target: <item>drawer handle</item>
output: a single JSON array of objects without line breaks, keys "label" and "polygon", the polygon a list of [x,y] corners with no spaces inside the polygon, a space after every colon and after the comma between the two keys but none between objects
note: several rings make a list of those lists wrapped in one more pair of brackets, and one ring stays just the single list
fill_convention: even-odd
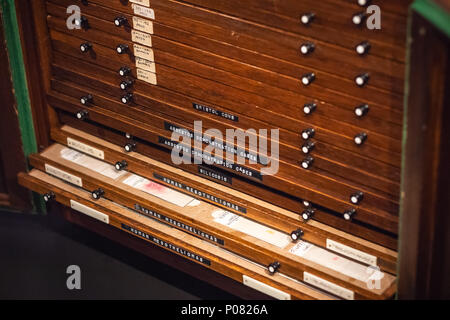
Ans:
[{"label": "drawer handle", "polygon": [[313,73],[309,73],[302,76],[302,84],[305,86],[309,86],[316,78],[315,74]]},{"label": "drawer handle", "polygon": [[127,152],[131,152],[136,150],[136,143],[132,142],[133,143],[128,143],[124,146],[124,150]]},{"label": "drawer handle", "polygon": [[360,87],[364,87],[368,82],[370,78],[369,74],[368,73],[364,73],[355,77],[355,83]]},{"label": "drawer handle", "polygon": [[317,107],[318,106],[314,103],[307,103],[309,104],[305,104],[303,108],[303,111],[305,115],[309,115],[315,111]]},{"label": "drawer handle", "polygon": [[304,206],[304,207],[308,208],[311,207],[311,202],[307,201],[308,200],[303,200],[302,202]]},{"label": "drawer handle", "polygon": [[90,94],[88,94],[80,98],[80,103],[83,105],[87,105],[92,103],[93,101],[93,96]]},{"label": "drawer handle", "polygon": [[272,263],[267,267],[267,268],[270,274],[272,275],[276,273],[279,269],[281,266],[281,264],[277,261]]},{"label": "drawer handle", "polygon": [[350,202],[354,204],[359,204],[362,200],[363,202],[364,197],[364,193],[360,191],[353,193],[350,197]]},{"label": "drawer handle", "polygon": [[119,16],[115,18],[114,21],[115,26],[119,27],[123,26],[128,25],[128,21],[126,17],[122,16]]},{"label": "drawer handle", "polygon": [[127,67],[128,66],[124,66],[119,69],[119,75],[123,77],[127,76],[131,74],[131,68]]},{"label": "drawer handle", "polygon": [[105,192],[103,189],[99,188],[95,190],[92,193],[92,195],[93,199],[98,200],[104,196]]},{"label": "drawer handle", "polygon": [[56,196],[53,192],[49,192],[43,195],[44,202],[48,203],[55,199],[56,197]]},{"label": "drawer handle", "polygon": [[126,167],[127,169],[128,163],[124,160],[122,161],[120,161],[116,162],[115,167],[117,171],[121,171],[125,169]]},{"label": "drawer handle", "polygon": [[360,43],[355,47],[357,54],[362,55],[360,56],[368,54],[371,48],[371,44],[367,41],[364,41]]},{"label": "drawer handle", "polygon": [[315,133],[315,130],[313,128],[309,128],[304,130],[303,130],[301,135],[304,140],[307,140],[314,137]]},{"label": "drawer handle", "polygon": [[357,4],[362,7],[368,6],[370,4],[371,0],[357,0]]},{"label": "drawer handle", "polygon": [[360,12],[353,15],[352,20],[353,24],[357,26],[361,26],[365,20],[366,18],[366,13],[364,12]]},{"label": "drawer handle", "polygon": [[354,137],[354,143],[359,146],[359,145],[363,145],[367,139],[368,137],[368,135],[364,132],[362,132],[358,134]]},{"label": "drawer handle", "polygon": [[128,93],[123,96],[122,95],[121,102],[124,104],[130,104],[132,102],[133,98],[133,94],[132,93]]},{"label": "drawer handle", "polygon": [[310,169],[314,161],[314,158],[310,156],[307,156],[301,163],[302,168],[306,169]]},{"label": "drawer handle", "polygon": [[128,52],[129,48],[129,46],[125,44],[119,44],[116,48],[116,52],[119,54],[124,54]]},{"label": "drawer handle", "polygon": [[304,55],[307,55],[311,53],[315,50],[315,44],[310,42],[309,42],[302,44],[300,48],[300,52]]},{"label": "drawer handle", "polygon": [[308,141],[304,143],[301,149],[304,154],[308,154],[312,152],[313,151],[315,147],[315,143],[311,141]]},{"label": "drawer handle", "polygon": [[131,88],[132,88],[133,84],[133,81],[131,80],[125,80],[120,83],[120,89],[123,90],[127,90]]},{"label": "drawer handle", "polygon": [[347,221],[351,221],[356,214],[356,209],[349,209],[351,210],[346,210],[343,214],[343,218]]},{"label": "drawer handle", "polygon": [[292,231],[290,235],[291,236],[291,240],[294,242],[298,241],[302,236],[303,238],[304,232],[302,229],[298,229],[293,231]]},{"label": "drawer handle", "polygon": [[357,107],[356,107],[354,111],[356,116],[360,117],[364,117],[369,112],[369,108],[370,109],[368,104],[363,104]]},{"label": "drawer handle", "polygon": [[86,30],[89,29],[89,24],[88,20],[85,16],[81,16],[80,19],[75,19],[74,23],[75,23],[76,26]]},{"label": "drawer handle", "polygon": [[82,110],[76,113],[76,118],[80,120],[84,120],[87,119],[89,114],[88,111],[84,110]]},{"label": "drawer handle", "polygon": [[316,211],[312,208],[309,208],[305,210],[302,213],[302,217],[304,221],[308,221],[309,220],[314,216],[315,212]]},{"label": "drawer handle", "polygon": [[309,25],[315,18],[315,13],[309,12],[311,13],[308,13],[302,14],[300,19],[301,23],[305,25]]},{"label": "drawer handle", "polygon": [[80,50],[82,53],[86,53],[92,50],[93,46],[91,43],[87,42],[80,44]]}]

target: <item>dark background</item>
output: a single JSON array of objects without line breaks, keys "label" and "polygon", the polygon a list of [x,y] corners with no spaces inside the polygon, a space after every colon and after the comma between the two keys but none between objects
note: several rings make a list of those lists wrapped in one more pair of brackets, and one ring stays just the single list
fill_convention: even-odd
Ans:
[{"label": "dark background", "polygon": [[[227,293],[140,254],[61,219],[55,221],[46,216],[4,212],[0,211],[0,299],[237,299]],[[69,265],[78,265],[81,269],[81,290],[68,290],[66,286],[67,277],[66,270]]]}]

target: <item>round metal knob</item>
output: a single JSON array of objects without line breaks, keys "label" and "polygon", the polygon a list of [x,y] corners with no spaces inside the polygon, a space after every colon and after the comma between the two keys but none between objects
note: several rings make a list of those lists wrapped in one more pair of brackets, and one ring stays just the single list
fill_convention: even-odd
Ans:
[{"label": "round metal knob", "polygon": [[88,116],[89,113],[87,112],[89,111],[83,110],[80,111],[76,113],[76,118],[80,120],[85,120]]},{"label": "round metal knob", "polygon": [[309,42],[301,45],[300,50],[300,51],[303,55],[307,55],[313,52],[315,48],[315,47],[314,43]]},{"label": "round metal knob", "polygon": [[368,82],[370,78],[369,74],[367,73],[363,73],[365,74],[361,74],[356,77],[355,78],[355,83],[360,87],[361,87],[365,86]]},{"label": "round metal knob", "polygon": [[125,66],[124,66],[119,69],[119,75],[123,77],[127,76],[131,74],[131,69],[129,67]]},{"label": "round metal knob", "polygon": [[116,52],[119,54],[124,54],[128,52],[129,48],[129,46],[125,44],[119,44],[116,48]]},{"label": "round metal knob", "polygon": [[44,202],[45,201],[47,203],[55,199],[56,197],[54,193],[52,192],[50,192],[43,195]]},{"label": "round metal knob", "polygon": [[125,169],[128,165],[128,163],[124,160],[122,161],[120,161],[116,162],[115,167],[116,170],[121,171]]},{"label": "round metal knob", "polygon": [[122,16],[119,16],[115,18],[114,21],[115,26],[120,27],[128,24],[128,21],[126,17]]},{"label": "round metal knob", "polygon": [[306,14],[302,14],[300,18],[301,23],[305,25],[309,25],[314,19],[315,18],[315,14],[313,13],[304,13]]},{"label": "round metal knob", "polygon": [[103,189],[100,188],[95,190],[92,193],[92,195],[93,199],[97,200],[104,196],[105,193]]},{"label": "round metal knob", "polygon": [[309,104],[305,104],[303,108],[303,111],[305,115],[308,115],[312,113],[316,110],[317,106],[315,103],[307,103]]},{"label": "round metal knob", "polygon": [[304,231],[300,229],[296,229],[298,230],[292,231],[290,236],[291,236],[292,241],[295,242],[299,240],[304,234]]},{"label": "round metal knob", "polygon": [[309,208],[305,210],[302,213],[302,217],[304,221],[308,221],[309,220],[314,216],[315,210],[311,208]]},{"label": "round metal knob", "polygon": [[359,146],[360,145],[365,144],[363,143],[367,140],[368,136],[366,133],[363,132],[358,134],[354,137],[354,143]]},{"label": "round metal knob", "polygon": [[364,197],[364,193],[360,191],[353,193],[350,197],[350,202],[354,204],[358,204],[362,201]]},{"label": "round metal knob", "polygon": [[305,207],[307,208],[311,207],[311,203],[309,201],[305,200],[302,201],[304,202],[302,202]]},{"label": "round metal knob", "polygon": [[133,81],[131,80],[125,80],[120,83],[120,89],[122,90],[126,90],[130,89],[133,85]]},{"label": "round metal knob", "polygon": [[281,265],[279,262],[274,262],[272,263],[267,267],[270,274],[275,274],[279,269]]},{"label": "round metal knob", "polygon": [[87,105],[93,102],[93,96],[90,94],[88,94],[80,98],[80,103],[83,105]]},{"label": "round metal knob", "polygon": [[77,27],[85,29],[88,29],[89,27],[88,19],[84,16],[82,16],[78,19],[74,19],[76,20],[74,22]]},{"label": "round metal knob", "polygon": [[80,50],[82,53],[86,53],[90,51],[93,47],[91,43],[87,42],[86,43],[82,43],[80,46]]},{"label": "round metal knob", "polygon": [[124,104],[130,104],[128,103],[132,102],[133,98],[133,94],[132,93],[128,93],[123,96],[122,95],[121,102]]},{"label": "round metal knob", "polygon": [[358,26],[362,25],[366,17],[366,13],[364,12],[360,12],[353,15],[352,20],[353,24],[357,25]]},{"label": "round metal knob", "polygon": [[309,154],[315,147],[315,143],[311,141],[308,141],[304,143],[302,147],[302,152],[305,154]]},{"label": "round metal knob", "polygon": [[353,217],[354,217],[356,213],[356,209],[352,209],[350,210],[346,210],[343,214],[344,219],[348,221],[351,221]]},{"label": "round metal knob", "polygon": [[371,44],[367,41],[365,41],[360,43],[355,47],[356,53],[360,55],[364,55],[368,53],[371,47]]},{"label": "round metal knob", "polygon": [[310,156],[308,156],[301,162],[301,166],[305,169],[309,169],[312,165],[314,161],[314,158]]},{"label": "round metal knob", "polygon": [[304,130],[303,130],[301,135],[304,140],[307,140],[314,137],[315,133],[315,130],[313,128],[309,128]]},{"label": "round metal knob", "polygon": [[369,105],[365,104],[364,104],[357,107],[356,107],[354,111],[356,116],[361,117],[365,116],[369,111]]},{"label": "round metal knob", "polygon": [[304,75],[303,75],[301,79],[302,83],[304,86],[308,86],[314,81],[316,77],[314,73],[309,73]]},{"label": "round metal knob", "polygon": [[357,0],[357,4],[362,7],[368,6],[370,4],[371,0]]},{"label": "round metal knob", "polygon": [[135,150],[136,148],[136,143],[128,143],[124,146],[124,150],[127,152],[131,152]]}]

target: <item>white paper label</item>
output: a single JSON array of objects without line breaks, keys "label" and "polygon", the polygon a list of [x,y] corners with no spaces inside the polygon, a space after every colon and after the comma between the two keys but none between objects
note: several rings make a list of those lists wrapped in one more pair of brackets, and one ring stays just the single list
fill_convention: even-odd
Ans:
[{"label": "white paper label", "polygon": [[344,299],[350,300],[354,300],[354,292],[328,281],[311,274],[307,272],[304,272],[304,282],[305,282],[323,290],[331,293],[335,295]]},{"label": "white paper label", "polygon": [[135,3],[141,5],[149,7],[150,5],[150,0],[130,0],[131,3]]},{"label": "white paper label", "polygon": [[139,69],[136,70],[137,75],[137,79],[151,84],[153,85],[157,85],[157,78],[156,74],[145,70]]},{"label": "white paper label", "polygon": [[127,173],[126,171],[117,171],[114,166],[86,155],[75,150],[66,148],[62,149],[60,153],[62,158],[69,161],[88,169],[96,172],[102,175],[115,180],[121,177]]},{"label": "white paper label", "polygon": [[136,4],[132,4],[132,8],[135,15],[143,16],[144,17],[154,20],[155,18],[155,14],[153,9]]},{"label": "white paper label", "polygon": [[157,197],[168,202],[181,207],[184,207],[196,199],[191,197],[177,191],[169,188],[165,186],[152,181],[140,176],[132,174],[123,181],[122,182],[127,185]]},{"label": "white paper label", "polygon": [[132,41],[146,46],[152,47],[152,39],[151,35],[140,31],[134,30],[133,29],[131,33],[132,35]]},{"label": "white paper label", "polygon": [[153,22],[149,20],[144,19],[139,17],[133,16],[133,29],[151,34],[155,33],[154,32],[153,27]]},{"label": "white paper label", "polygon": [[68,137],[67,140],[67,144],[69,147],[77,150],[90,155],[94,157],[99,159],[104,160],[104,152],[98,149],[94,148],[90,146]]},{"label": "white paper label", "polygon": [[81,187],[83,186],[81,178],[54,167],[50,165],[46,164],[45,165],[45,170],[47,173],[70,183],[78,186]]},{"label": "white paper label", "polygon": [[336,271],[360,281],[368,283],[375,272],[379,272],[378,276],[383,277],[383,274],[372,267],[361,264],[340,256],[307,242],[300,241],[288,251],[293,254]]},{"label": "white paper label", "polygon": [[281,300],[291,300],[291,295],[280,290],[276,288],[270,286],[264,283],[254,279],[245,275],[243,275],[243,284],[258,291],[270,296],[276,299]]},{"label": "white paper label", "polygon": [[136,62],[136,68],[148,71],[154,73],[156,73],[156,66],[154,62],[140,58],[137,57],[135,58]]},{"label": "white paper label", "polygon": [[73,200],[70,201],[71,207],[71,208],[77,211],[107,224],[109,224],[109,216],[96,210],[77,202]]},{"label": "white paper label", "polygon": [[327,239],[326,244],[327,249],[338,253],[359,261],[369,265],[377,266],[377,257],[366,253],[329,239]]},{"label": "white paper label", "polygon": [[214,221],[235,230],[251,236],[276,246],[283,249],[291,242],[289,235],[283,233],[248,219],[224,210],[215,210],[212,214]]},{"label": "white paper label", "polygon": [[152,49],[138,44],[134,44],[134,55],[137,57],[151,61],[155,61],[154,58],[154,53]]}]

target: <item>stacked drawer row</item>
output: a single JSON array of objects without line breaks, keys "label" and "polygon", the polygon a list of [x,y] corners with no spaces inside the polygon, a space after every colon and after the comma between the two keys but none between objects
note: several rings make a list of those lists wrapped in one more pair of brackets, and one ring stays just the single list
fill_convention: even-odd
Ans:
[{"label": "stacked drawer row", "polygon": [[[118,171],[127,170],[185,193],[195,185],[193,196],[203,200],[201,212],[210,212],[215,205],[280,232],[331,250],[336,240],[342,250],[333,250],[353,263],[378,266],[384,271],[381,289],[373,288],[339,269],[292,257],[291,253],[303,245],[274,247],[245,236],[236,236],[205,220],[194,221],[195,226],[216,238],[226,238],[227,245],[216,243],[245,259],[274,268],[296,281],[303,281],[341,298],[389,298],[395,289],[395,263],[397,242],[403,109],[404,47],[406,28],[406,1],[402,4],[385,1],[370,1],[382,7],[382,30],[369,30],[366,26],[368,1],[301,1],[279,0],[222,1],[206,0],[171,1],[46,0],[47,21],[52,52],[52,77],[48,103],[56,112],[63,129],[52,129],[52,138],[58,143],[72,147],[69,138],[90,150],[94,149],[112,155],[100,159],[115,165]],[[187,210],[184,218],[177,216],[176,210],[154,201],[136,200],[129,189],[117,190],[118,184],[105,182],[94,172],[84,171],[57,159],[65,149],[57,144],[42,154],[31,157],[33,167],[51,174],[45,166],[56,168],[67,177],[75,176],[84,181],[82,188],[93,193],[91,199],[106,198],[114,204],[137,210],[136,204],[141,203],[173,219],[192,221],[194,213]],[[221,130],[254,128],[242,148],[211,133],[210,128]],[[37,171],[31,176],[22,176],[23,184],[41,193],[47,189],[40,184],[50,178]],[[213,161],[201,164],[173,164],[172,150],[187,151],[192,158]],[[81,18],[74,20],[77,29],[68,28],[67,7],[77,4],[81,9]],[[142,165],[154,162],[153,167],[175,166],[183,171],[171,171],[163,176]],[[279,145],[273,136],[264,136],[259,129],[278,129]],[[62,186],[48,190],[65,205],[68,199],[60,196]],[[175,139],[175,133],[182,138],[193,138],[199,142],[192,146]],[[280,167],[275,175],[264,175],[263,171],[276,163]],[[300,298],[322,298],[319,293],[304,295],[297,292],[294,296]],[[233,152],[234,162],[227,160],[219,150]],[[246,158],[245,164],[236,163],[238,156]],[[195,120],[203,122],[200,129],[194,125]],[[286,288],[275,280],[275,288]],[[204,196],[206,192],[217,200]]]}]

